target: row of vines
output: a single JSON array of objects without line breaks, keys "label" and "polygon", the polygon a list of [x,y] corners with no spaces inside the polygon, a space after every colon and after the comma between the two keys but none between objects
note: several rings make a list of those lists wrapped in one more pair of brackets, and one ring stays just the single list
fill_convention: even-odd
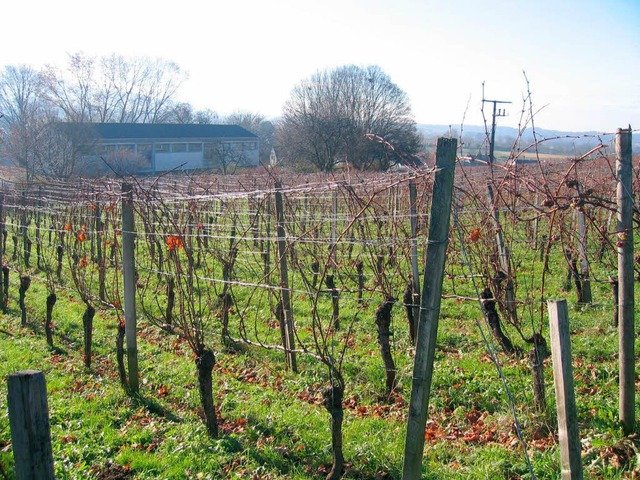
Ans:
[{"label": "row of vines", "polygon": [[[395,403],[399,385],[410,386],[422,276],[431,274],[425,263],[434,168],[408,172],[373,174],[346,171],[332,176],[300,176],[271,171],[229,177],[177,176],[121,182],[44,183],[26,186],[5,182],[2,199],[2,308],[7,309],[9,281],[19,281],[19,303],[23,326],[41,319],[28,319],[28,291],[32,280],[44,283],[48,292],[44,328],[47,343],[55,349],[55,303],[60,291],[71,291],[83,302],[84,364],[91,369],[93,322],[97,311],[111,312],[118,324],[114,345],[121,384],[128,394],[138,393],[127,364],[125,299],[123,241],[123,209],[130,208],[134,216],[135,314],[138,319],[187,344],[193,354],[204,422],[211,437],[220,434],[212,377],[218,351],[250,348],[268,353],[297,373],[301,364],[317,363],[323,366],[326,382],[320,394],[331,421],[333,465],[326,478],[340,478],[343,472],[342,428],[344,403],[350,382],[365,381],[352,347],[360,329],[374,329],[385,383],[378,385],[380,403]],[[574,292],[577,302],[611,304],[611,320],[616,323],[617,247],[626,240],[616,223],[615,164],[601,149],[584,158],[552,163],[458,166],[443,298],[447,301],[472,303],[492,334],[488,343],[503,351],[494,359],[529,357],[536,410],[546,411],[544,361],[549,355],[545,334],[546,299]],[[562,276],[563,291],[552,291],[550,278]],[[634,225],[640,222],[640,212],[635,204]],[[634,190],[640,184],[634,172]]]}]

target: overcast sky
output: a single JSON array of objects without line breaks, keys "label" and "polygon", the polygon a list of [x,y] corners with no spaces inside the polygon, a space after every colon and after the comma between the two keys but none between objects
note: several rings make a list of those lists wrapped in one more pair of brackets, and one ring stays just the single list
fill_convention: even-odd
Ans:
[{"label": "overcast sky", "polygon": [[517,126],[527,87],[523,71],[528,76],[535,110],[542,109],[535,117],[537,127],[565,130],[610,132],[625,126],[640,127],[640,0],[272,0],[180,0],[117,0],[103,1],[71,0],[23,0],[3,2],[0,56],[0,66],[24,64],[40,67],[46,64],[64,64],[69,53],[158,57],[176,62],[190,77],[181,90],[181,99],[200,109],[209,108],[223,115],[236,111],[250,111],[277,118],[294,85],[318,70],[348,64],[379,65],[410,98],[416,122],[436,124],[482,124],[480,112],[483,80],[486,98],[513,101],[507,108],[509,116],[499,120],[502,125]]}]

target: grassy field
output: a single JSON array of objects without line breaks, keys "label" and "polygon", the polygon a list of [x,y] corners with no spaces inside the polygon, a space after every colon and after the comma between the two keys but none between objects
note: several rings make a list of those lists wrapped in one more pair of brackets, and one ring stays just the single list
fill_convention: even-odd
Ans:
[{"label": "grassy field", "polygon": [[[107,315],[97,318],[95,368],[84,370],[81,355],[81,305],[71,296],[62,300],[56,312],[56,351],[48,349],[36,320],[45,314],[36,304],[45,292],[35,284],[30,295],[32,324],[21,330],[18,315],[4,315],[1,324],[2,376],[24,369],[43,370],[47,376],[54,460],[58,478],[319,478],[331,462],[328,416],[321,404],[322,370],[312,361],[302,359],[299,375],[285,371],[282,358],[249,348],[238,354],[219,349],[214,377],[223,434],[215,440],[208,437],[198,416],[199,403],[192,356],[179,340],[145,325],[140,332],[141,396],[133,399],[125,395],[118,381],[114,359],[115,320]],[[480,316],[476,306],[444,301],[424,460],[424,478],[529,478],[522,446],[518,441],[504,388],[488,355],[475,322]],[[402,375],[399,393],[389,403],[378,398],[384,381],[375,346],[370,319],[362,320],[349,363],[344,440],[348,467],[345,478],[400,478],[412,355],[402,318],[397,318],[395,353]],[[571,309],[573,351],[580,425],[585,469],[590,478],[631,478],[631,470],[637,470],[637,442],[623,438],[617,424],[617,335],[610,323],[610,304]],[[527,358],[510,358],[498,353],[537,478],[559,478],[559,456],[554,417],[551,369],[547,367],[548,411],[541,415],[532,408],[531,382]],[[7,414],[0,423],[3,469],[9,473],[12,462]],[[0,400],[6,413],[6,383]]]}]

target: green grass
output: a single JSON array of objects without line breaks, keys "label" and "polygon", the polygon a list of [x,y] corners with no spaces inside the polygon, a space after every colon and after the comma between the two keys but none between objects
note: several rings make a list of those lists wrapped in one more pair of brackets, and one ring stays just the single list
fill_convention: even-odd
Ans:
[{"label": "green grass", "polygon": [[[2,317],[1,329],[14,335],[0,334],[3,393],[7,374],[27,368],[43,370],[47,376],[52,440],[57,478],[98,478],[99,473],[118,465],[133,478],[319,478],[331,459],[328,415],[319,402],[324,376],[322,368],[310,359],[301,359],[301,373],[296,375],[286,371],[280,354],[247,347],[243,353],[231,353],[218,348],[214,387],[223,430],[219,439],[208,438],[198,415],[199,405],[193,357],[182,341],[143,323],[140,339],[141,397],[133,399],[126,396],[119,385],[114,362],[115,320],[106,312],[97,316],[94,368],[88,371],[82,366],[80,320],[83,306],[70,296],[62,296],[55,309],[57,351],[49,351],[38,323],[44,314],[37,302],[43,302],[44,290],[36,282],[28,293],[30,325],[21,330],[15,310]],[[437,427],[425,447],[424,478],[528,478],[528,468],[515,435],[504,389],[482,343],[482,339],[473,319],[479,314],[465,304],[465,316],[455,315],[459,302],[444,301],[429,419]],[[395,357],[399,367],[402,391],[391,405],[380,401],[379,394],[385,382],[372,332],[366,333],[368,320],[360,319],[354,348],[345,361],[347,384],[344,435],[345,454],[349,465],[346,478],[400,478],[412,358],[400,308],[395,308]],[[586,472],[594,478],[625,478],[629,470],[620,470],[606,454],[622,437],[617,424],[616,331],[609,325],[607,308],[575,308],[571,310],[576,391],[581,431],[590,463],[585,463]],[[537,478],[556,478],[559,474],[559,452],[553,429],[553,391],[550,365],[546,370],[549,407],[544,420],[533,410],[527,359],[511,359],[499,354],[528,447]],[[10,472],[12,462],[7,414],[0,421],[3,469]],[[481,425],[468,416],[470,411],[481,415]],[[2,393],[0,407],[6,412],[6,395]],[[540,424],[551,426],[551,431],[540,431]]]}]

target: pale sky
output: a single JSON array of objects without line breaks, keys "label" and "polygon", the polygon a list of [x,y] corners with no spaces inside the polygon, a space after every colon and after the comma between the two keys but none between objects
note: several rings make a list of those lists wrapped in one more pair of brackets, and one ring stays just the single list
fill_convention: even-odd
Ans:
[{"label": "pale sky", "polygon": [[58,0],[23,0],[3,2],[0,56],[0,66],[26,64],[39,68],[45,64],[65,64],[68,54],[107,55],[144,56],[174,61],[190,75],[179,96],[199,109],[209,108],[224,116],[235,111],[253,111],[269,118],[279,116],[293,86],[317,71],[346,64],[379,65],[409,97],[417,123],[481,125],[482,81],[487,98],[512,101],[499,125],[517,126],[527,89],[523,71],[528,76],[535,110],[545,107],[535,116],[536,127],[562,130],[611,132],[628,125],[640,129],[640,0],[227,0],[152,0]]}]

